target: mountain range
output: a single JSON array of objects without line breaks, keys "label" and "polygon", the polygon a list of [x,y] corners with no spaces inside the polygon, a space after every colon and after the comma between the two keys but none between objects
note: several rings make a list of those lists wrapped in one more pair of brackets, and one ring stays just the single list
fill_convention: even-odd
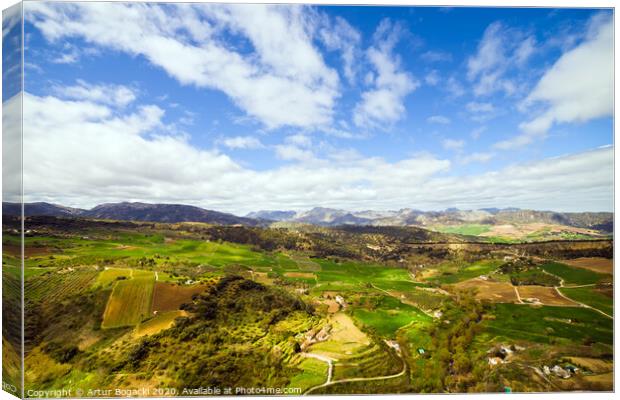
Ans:
[{"label": "mountain range", "polygon": [[[201,222],[224,225],[243,225],[250,226],[265,225],[265,222],[258,219],[239,217],[232,214],[209,210],[189,205],[171,204],[153,204],[134,202],[108,203],[99,205],[91,209],[72,208],[43,202],[24,203],[24,216],[41,216],[41,215],[58,217],[100,219],[130,221],[144,221],[169,223],[188,222]],[[3,215],[20,215],[22,206],[18,203],[11,203],[3,202],[2,211]]]},{"label": "mountain range", "polygon": [[[567,213],[548,211],[525,210],[514,208],[489,208],[474,210],[461,210],[452,208],[441,211],[424,211],[407,208],[394,211],[350,211],[339,209],[319,207],[300,212],[287,210],[264,211],[252,212],[243,217],[193,206],[178,204],[154,204],[134,202],[108,203],[99,205],[91,209],[74,208],[42,202],[24,203],[24,212],[26,216],[42,215],[59,217],[161,222],[201,222],[224,225],[268,226],[274,223],[293,223],[323,226],[357,225],[380,226],[411,226],[426,227],[469,224],[481,224],[488,225],[541,223],[577,227],[613,233],[613,212],[576,212]],[[21,211],[21,204],[4,202],[2,209],[3,215],[19,215]]]},{"label": "mountain range", "polygon": [[452,208],[441,211],[424,211],[406,208],[395,211],[376,211],[370,210],[353,212],[345,210],[317,207],[310,210],[301,212],[287,211],[260,211],[247,214],[249,218],[286,222],[305,223],[324,226],[355,225],[394,226],[417,226],[421,227],[443,225],[482,224],[487,225],[540,223],[547,224],[562,225],[611,232],[613,231],[613,212],[578,212],[566,213],[549,211],[524,210],[516,208],[489,208],[474,210],[461,210]]}]

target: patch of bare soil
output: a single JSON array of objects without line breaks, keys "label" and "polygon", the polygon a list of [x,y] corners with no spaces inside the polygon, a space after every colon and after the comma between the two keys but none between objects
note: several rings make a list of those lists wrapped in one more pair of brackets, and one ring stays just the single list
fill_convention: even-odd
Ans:
[{"label": "patch of bare soil", "polygon": [[476,289],[476,299],[485,300],[501,303],[513,303],[518,301],[513,285],[507,282],[498,282],[477,278],[473,278],[454,285],[453,286],[460,289]]},{"label": "patch of bare soil", "polygon": [[613,259],[609,259],[600,257],[584,257],[573,259],[560,261],[563,263],[575,267],[581,268],[588,269],[595,272],[609,274],[613,274]]},{"label": "patch of bare soil", "polygon": [[284,276],[294,278],[304,278],[315,279],[316,277],[317,276],[313,273],[303,272],[288,272],[284,274]]},{"label": "patch of bare soil", "polygon": [[525,301],[529,299],[537,299],[537,301],[532,300],[531,302],[554,306],[575,306],[576,303],[563,297],[557,292],[555,288],[551,287],[536,286],[532,285],[533,286],[517,286],[517,289],[521,298]]}]

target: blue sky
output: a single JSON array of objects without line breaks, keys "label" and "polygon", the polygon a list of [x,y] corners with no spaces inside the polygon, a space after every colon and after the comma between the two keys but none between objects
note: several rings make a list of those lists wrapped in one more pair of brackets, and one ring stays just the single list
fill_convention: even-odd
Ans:
[{"label": "blue sky", "polygon": [[25,171],[26,193],[33,199],[86,207],[107,201],[183,202],[240,214],[259,209],[303,209],[318,206],[358,209],[518,207],[572,211],[613,209],[613,14],[607,10],[572,9],[297,6],[26,3],[24,135],[33,166]]}]

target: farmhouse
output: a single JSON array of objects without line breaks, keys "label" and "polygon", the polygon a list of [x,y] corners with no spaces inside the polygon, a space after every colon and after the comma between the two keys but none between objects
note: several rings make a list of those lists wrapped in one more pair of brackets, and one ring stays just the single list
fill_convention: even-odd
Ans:
[{"label": "farmhouse", "polygon": [[397,341],[393,340],[385,340],[385,342],[389,347],[395,349],[399,354],[401,350],[399,343]]},{"label": "farmhouse", "polygon": [[555,375],[563,379],[567,379],[571,377],[571,375],[570,371],[567,370],[558,365],[555,365],[551,370]]}]

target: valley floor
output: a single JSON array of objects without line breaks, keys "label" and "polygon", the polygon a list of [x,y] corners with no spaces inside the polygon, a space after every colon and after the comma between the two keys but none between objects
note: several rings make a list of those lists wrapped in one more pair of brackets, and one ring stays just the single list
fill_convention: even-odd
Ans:
[{"label": "valley floor", "polygon": [[[410,253],[397,262],[326,255],[278,246],[268,250],[249,244],[243,244],[200,231],[194,226],[166,226],[125,228],[85,225],[75,232],[57,231],[53,226],[26,239],[26,311],[27,323],[26,389],[34,390],[144,389],[153,396],[181,394],[183,390],[202,387],[262,387],[295,389],[299,394],[350,393],[416,393],[587,390],[613,390],[613,260],[602,257],[545,257],[507,252],[506,247],[473,256],[453,247],[438,255],[435,247],[431,257]],[[3,285],[19,279],[18,260],[13,249],[19,238],[4,235]]]}]

